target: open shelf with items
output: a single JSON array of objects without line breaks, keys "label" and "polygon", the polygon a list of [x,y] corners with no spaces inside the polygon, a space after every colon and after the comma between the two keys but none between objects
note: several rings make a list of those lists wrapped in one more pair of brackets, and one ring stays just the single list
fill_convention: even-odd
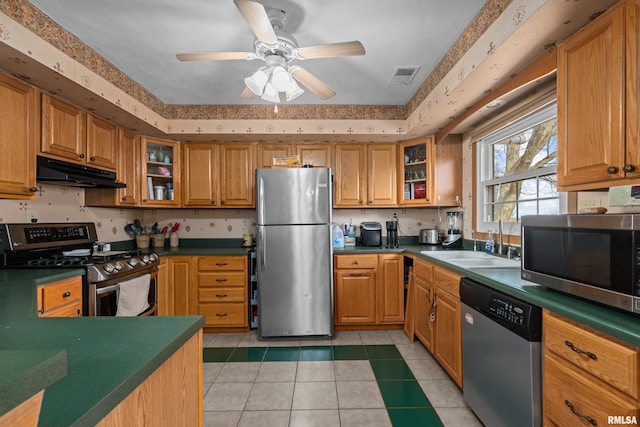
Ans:
[{"label": "open shelf with items", "polygon": [[250,329],[258,329],[258,297],[256,269],[257,258],[256,257],[256,251],[252,250],[249,254],[249,271],[250,287],[249,285],[250,293],[250,302],[249,313]]},{"label": "open shelf with items", "polygon": [[180,151],[178,143],[172,141],[160,140],[148,138],[142,138],[142,175],[144,180],[142,183],[142,204],[156,206],[178,206],[180,198],[179,196],[180,186],[179,180],[180,172],[179,164],[180,158]]},{"label": "open shelf with items", "polygon": [[433,137],[426,137],[419,140],[408,141],[400,145],[400,177],[399,182],[401,183],[400,194],[400,204],[407,205],[429,205],[434,203],[433,198],[433,180],[434,148]]}]

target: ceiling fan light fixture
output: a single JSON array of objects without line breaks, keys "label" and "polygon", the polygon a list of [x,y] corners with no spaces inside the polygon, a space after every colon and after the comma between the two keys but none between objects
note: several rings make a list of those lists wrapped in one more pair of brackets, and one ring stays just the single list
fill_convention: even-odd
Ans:
[{"label": "ceiling fan light fixture", "polygon": [[268,102],[273,102],[275,103],[280,102],[279,93],[270,81],[265,85],[263,94],[261,96],[262,99]]},{"label": "ceiling fan light fixture", "polygon": [[287,101],[291,101],[295,99],[304,93],[304,90],[298,85],[296,81],[291,78],[290,84],[286,91],[286,99]]},{"label": "ceiling fan light fixture", "polygon": [[266,67],[262,67],[249,77],[244,79],[246,85],[254,94],[258,96],[262,96],[266,85],[269,79],[269,75],[266,69]]},{"label": "ceiling fan light fixture", "polygon": [[279,92],[284,92],[288,89],[291,84],[292,79],[288,71],[284,67],[280,66],[276,66],[272,71],[270,81],[274,88]]}]

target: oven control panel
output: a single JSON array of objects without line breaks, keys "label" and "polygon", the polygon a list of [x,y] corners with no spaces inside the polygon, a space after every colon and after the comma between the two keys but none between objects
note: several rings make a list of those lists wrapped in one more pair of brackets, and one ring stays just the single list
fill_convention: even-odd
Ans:
[{"label": "oven control panel", "polygon": [[27,223],[22,224],[0,224],[0,250],[9,251],[49,248],[57,246],[86,245],[97,241],[97,235],[94,223],[78,223],[74,224],[56,223],[43,223],[39,224]]}]

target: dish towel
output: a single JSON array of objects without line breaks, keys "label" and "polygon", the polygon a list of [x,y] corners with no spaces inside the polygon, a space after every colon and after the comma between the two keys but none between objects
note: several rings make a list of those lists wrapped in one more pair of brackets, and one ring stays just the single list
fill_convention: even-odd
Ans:
[{"label": "dish towel", "polygon": [[150,273],[127,281],[119,283],[119,288],[117,309],[116,316],[136,316],[141,313],[149,307],[148,299],[150,283]]}]

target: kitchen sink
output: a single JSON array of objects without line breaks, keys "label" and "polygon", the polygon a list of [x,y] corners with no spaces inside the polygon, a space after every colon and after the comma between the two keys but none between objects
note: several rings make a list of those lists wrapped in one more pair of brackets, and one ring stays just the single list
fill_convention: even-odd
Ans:
[{"label": "kitchen sink", "polygon": [[421,253],[430,257],[436,258],[459,267],[472,269],[483,268],[520,268],[520,261],[503,258],[498,257],[494,255],[489,255],[481,252],[465,251],[422,251]]}]

